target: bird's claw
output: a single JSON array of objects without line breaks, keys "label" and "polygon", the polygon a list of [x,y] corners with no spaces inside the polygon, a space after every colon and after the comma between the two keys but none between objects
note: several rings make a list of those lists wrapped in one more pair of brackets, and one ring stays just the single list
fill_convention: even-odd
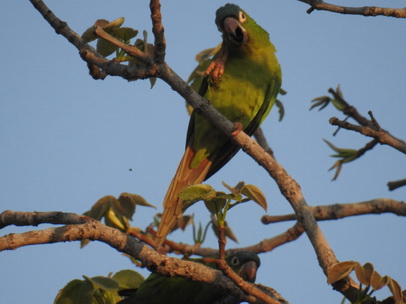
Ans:
[{"label": "bird's claw", "polygon": [[233,126],[233,130],[235,130],[230,134],[233,136],[235,136],[240,133],[243,129],[243,125],[239,122],[234,122]]},{"label": "bird's claw", "polygon": [[206,76],[210,75],[212,80],[214,81],[218,81],[224,73],[224,67],[228,56],[228,52],[227,48],[223,45],[220,50],[216,57],[210,64],[206,70],[205,73]]}]

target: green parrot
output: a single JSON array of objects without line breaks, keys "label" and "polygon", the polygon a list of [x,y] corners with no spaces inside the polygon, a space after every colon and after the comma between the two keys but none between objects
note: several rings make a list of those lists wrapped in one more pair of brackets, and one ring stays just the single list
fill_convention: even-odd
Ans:
[{"label": "green parrot", "polygon": [[[137,290],[125,290],[119,293],[129,296],[117,304],[208,304],[212,303],[225,296],[223,292],[205,283],[189,280],[179,277],[170,278],[156,274],[151,274],[141,285]],[[255,253],[248,251],[241,251],[227,257],[226,260],[229,266],[245,280],[254,284],[257,270],[260,265],[260,259]],[[191,259],[196,262],[201,262],[201,259]],[[215,268],[214,265],[205,264],[210,267]]]},{"label": "green parrot", "polygon": [[[235,125],[236,132],[242,130],[251,136],[267,116],[274,103],[282,82],[281,69],[275,54],[275,48],[269,39],[269,34],[262,28],[244,11],[234,4],[227,4],[217,10],[215,22],[223,37],[222,46],[209,65],[202,80],[198,93],[206,99]],[[167,235],[183,213],[182,202],[178,194],[187,186],[201,183],[217,172],[221,168],[238,152],[239,148],[232,140],[216,128],[198,111],[193,111],[188,128],[185,152],[164,199],[164,212],[157,232],[156,247],[160,248]]]}]

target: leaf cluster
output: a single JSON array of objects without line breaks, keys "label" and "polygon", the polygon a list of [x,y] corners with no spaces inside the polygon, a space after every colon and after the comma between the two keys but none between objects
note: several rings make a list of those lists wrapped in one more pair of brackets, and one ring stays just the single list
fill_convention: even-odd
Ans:
[{"label": "leaf cluster", "polygon": [[[129,220],[132,220],[133,215],[135,212],[137,205],[142,206],[156,208],[147,202],[144,198],[139,195],[124,192],[117,198],[113,196],[109,195],[103,197],[96,202],[89,211],[87,211],[83,214],[99,221],[102,221],[104,218],[104,223],[108,226],[118,229],[124,232],[128,232],[130,228]],[[81,243],[81,247],[84,247],[90,240],[83,240]]]},{"label": "leaf cluster", "polygon": [[[198,201],[203,201],[206,207],[211,214],[211,222],[213,225],[213,230],[217,236],[218,226],[224,226],[225,230],[226,236],[235,241],[238,242],[236,237],[232,230],[228,225],[226,221],[226,217],[228,210],[240,204],[252,201],[262,207],[266,212],[267,208],[267,202],[265,197],[261,190],[254,185],[245,184],[244,182],[239,182],[234,188],[223,182],[223,185],[231,192],[227,193],[220,191],[216,191],[212,186],[205,184],[192,185],[184,188],[180,193],[179,196],[183,201],[183,212]],[[194,227],[194,237],[195,243],[202,243],[205,238],[208,226],[204,230],[200,224],[197,233],[197,235]]]},{"label": "leaf cluster", "polygon": [[79,303],[86,304],[114,304],[123,299],[119,294],[120,291],[125,290],[133,290],[138,288],[144,281],[144,279],[142,275],[132,270],[121,270],[113,275],[109,274],[107,277],[97,276],[90,278],[86,276],[83,276],[84,280],[75,279],[71,281],[62,289],[59,292],[55,299],[54,304],[75,304]]},{"label": "leaf cluster", "polygon": [[[329,284],[333,284],[340,280],[345,278],[350,275],[350,273],[354,271],[359,282],[360,282],[358,298],[354,304],[361,304],[372,295],[372,293],[386,286],[389,288],[393,296],[395,304],[400,304],[405,303],[403,297],[402,289],[401,288],[397,281],[388,276],[382,276],[376,271],[371,263],[367,263],[362,266],[359,262],[353,261],[345,261],[335,265],[329,269],[327,278]],[[364,284],[365,288],[362,288]]]},{"label": "leaf cluster", "polygon": [[[120,17],[111,22],[102,18],[98,20],[82,34],[82,38],[87,42],[91,42],[97,39],[96,48],[97,52],[103,56],[107,57],[115,53],[115,60],[119,62],[124,62],[128,61],[130,66],[133,65],[139,64],[139,61],[135,58],[126,54],[124,50],[108,41],[96,35],[94,31],[96,26],[100,27],[111,36],[128,45],[131,45],[131,40],[138,35],[139,31],[129,27],[122,27],[125,20],[124,17]],[[136,47],[143,52],[150,55],[154,53],[154,45],[147,43],[147,32],[143,30],[143,39],[136,39],[132,45]],[[151,88],[156,84],[156,77],[149,78],[151,84]]]}]

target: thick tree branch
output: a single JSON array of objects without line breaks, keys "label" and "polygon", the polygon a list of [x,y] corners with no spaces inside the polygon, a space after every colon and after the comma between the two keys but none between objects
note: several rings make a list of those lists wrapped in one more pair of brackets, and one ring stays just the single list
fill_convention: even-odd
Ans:
[{"label": "thick tree branch", "polygon": [[[406,216],[406,203],[390,199],[381,198],[363,202],[344,204],[338,204],[321,206],[309,207],[314,216],[317,221],[332,220],[353,216],[371,214],[392,213],[401,216]],[[287,215],[271,216],[267,215],[263,216],[261,220],[265,224],[287,221],[297,220],[296,214],[289,214]]]},{"label": "thick tree branch", "polygon": [[384,16],[400,18],[406,18],[406,8],[386,8],[373,6],[357,7],[349,7],[336,5],[325,2],[321,0],[298,0],[305,3],[311,6],[307,11],[309,14],[315,10],[321,10],[328,11],[336,13],[345,14],[355,15],[370,16],[376,16],[380,15]]},{"label": "thick tree branch", "polygon": [[49,244],[70,241],[77,241],[85,239],[89,239],[106,243],[118,251],[125,253],[139,260],[151,271],[167,276],[180,276],[192,280],[204,282],[215,286],[233,295],[242,301],[250,301],[250,303],[258,303],[258,301],[247,295],[227,277],[222,275],[220,271],[209,268],[201,264],[169,257],[160,254],[154,250],[138,241],[134,238],[116,229],[106,226],[99,222],[88,217],[71,213],[55,212],[22,212],[4,211],[0,216],[0,227],[5,227],[10,225],[27,226],[36,226],[43,223],[60,224],[66,224],[66,226],[22,233],[18,234],[10,234],[0,238],[0,251],[7,250],[14,250],[20,247],[38,244]]}]

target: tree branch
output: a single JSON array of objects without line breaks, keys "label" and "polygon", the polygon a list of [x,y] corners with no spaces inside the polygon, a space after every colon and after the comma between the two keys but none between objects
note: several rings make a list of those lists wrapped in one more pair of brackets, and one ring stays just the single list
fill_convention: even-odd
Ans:
[{"label": "tree branch", "polygon": [[396,189],[406,185],[406,179],[401,179],[403,180],[392,181],[387,184],[390,191],[392,191]]},{"label": "tree branch", "polygon": [[311,6],[307,11],[309,14],[315,10],[321,10],[328,11],[336,13],[345,14],[355,15],[370,16],[378,16],[378,15],[391,17],[402,18],[406,18],[406,8],[386,8],[373,6],[357,7],[349,7],[336,5],[325,2],[321,0],[300,0],[298,1],[303,2]]},{"label": "tree branch", "polygon": [[[312,213],[317,221],[332,220],[353,216],[371,214],[392,213],[401,216],[406,216],[406,203],[390,199],[381,198],[363,202],[356,203],[340,204],[321,206],[309,207]],[[261,220],[265,224],[294,220],[298,220],[295,214],[289,214],[287,215],[271,216],[267,215],[263,216]]]},{"label": "tree branch", "polygon": [[85,239],[106,243],[118,251],[129,255],[139,260],[151,271],[167,276],[180,276],[192,280],[203,282],[209,284],[213,284],[224,291],[229,293],[243,301],[249,300],[251,304],[259,302],[248,296],[226,276],[222,275],[221,271],[209,268],[201,264],[169,257],[160,254],[154,250],[138,241],[134,238],[114,228],[108,227],[97,221],[88,217],[71,213],[55,212],[22,212],[4,211],[0,216],[0,227],[2,228],[10,225],[25,226],[36,226],[43,223],[60,224],[65,224],[66,226],[22,233],[18,234],[10,234],[0,238],[0,251],[7,250],[14,250],[20,247],[39,244],[49,244],[70,241],[77,241]]},{"label": "tree branch", "polygon": [[403,141],[394,137],[386,131],[381,129],[376,130],[369,126],[360,126],[352,124],[346,121],[342,121],[335,117],[331,117],[329,121],[331,125],[335,125],[348,130],[352,130],[357,132],[366,136],[375,138],[379,143],[384,144],[391,146],[401,152],[406,153],[406,142]]}]

